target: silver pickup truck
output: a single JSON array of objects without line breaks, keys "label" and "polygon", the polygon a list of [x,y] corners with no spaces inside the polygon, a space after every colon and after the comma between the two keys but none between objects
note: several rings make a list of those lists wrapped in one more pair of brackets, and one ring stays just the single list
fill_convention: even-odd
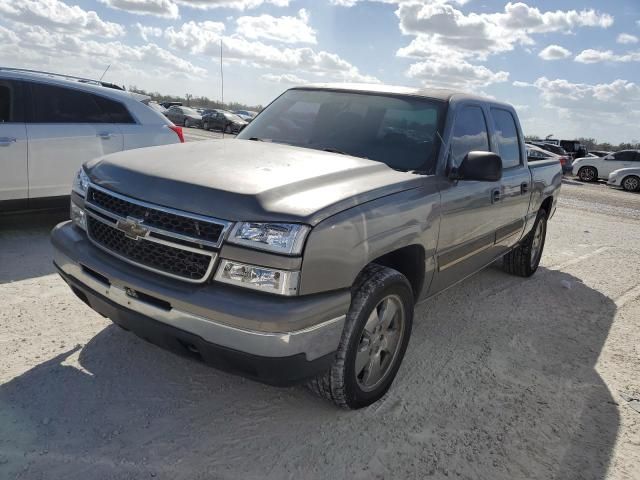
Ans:
[{"label": "silver pickup truck", "polygon": [[277,386],[306,382],[314,391],[342,407],[359,408],[375,402],[388,390],[399,368],[410,338],[415,304],[451,286],[500,258],[507,273],[528,277],[537,271],[544,245],[547,221],[554,212],[563,174],[559,162],[551,160],[528,165],[522,133],[514,107],[500,102],[445,90],[341,85],[308,86],[290,89],[275,100],[233,140],[218,140],[121,152],[90,161],[79,171],[72,190],[71,221],[59,225],[52,231],[56,268],[80,299],[118,325],[155,344],[190,355],[222,368]]}]

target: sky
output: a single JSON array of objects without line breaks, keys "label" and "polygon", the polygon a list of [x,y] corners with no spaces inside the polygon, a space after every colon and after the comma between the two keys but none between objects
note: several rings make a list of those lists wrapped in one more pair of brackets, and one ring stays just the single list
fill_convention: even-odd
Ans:
[{"label": "sky", "polygon": [[349,82],[446,87],[484,95],[515,104],[526,134],[561,138],[588,137],[615,143],[640,139],[640,0],[528,0],[520,2],[497,0],[0,0],[0,66],[39,69],[96,78],[111,64],[104,80],[168,94],[221,97],[220,52],[222,44],[225,100],[266,105],[289,86],[314,82]]}]

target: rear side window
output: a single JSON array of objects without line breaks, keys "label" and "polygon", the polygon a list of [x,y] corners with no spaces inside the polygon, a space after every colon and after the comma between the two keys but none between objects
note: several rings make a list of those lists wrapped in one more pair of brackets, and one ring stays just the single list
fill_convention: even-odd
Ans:
[{"label": "rear side window", "polygon": [[109,117],[112,123],[129,124],[135,122],[130,113],[122,103],[113,100],[98,96],[94,96],[99,106]]},{"label": "rear side window", "polygon": [[454,125],[451,150],[452,154],[453,166],[459,166],[466,155],[471,151],[489,151],[489,145],[487,127],[484,115],[482,109],[476,106],[466,106],[456,116]]},{"label": "rear side window", "polygon": [[33,102],[33,113],[32,122],[37,123],[132,123],[133,119],[123,105],[100,96],[73,89],[49,85],[33,83],[31,87]]},{"label": "rear side window", "polygon": [[499,152],[502,159],[503,168],[509,168],[517,166],[521,163],[520,152],[520,147],[517,128],[512,114],[506,110],[492,108],[491,111],[494,121]]}]

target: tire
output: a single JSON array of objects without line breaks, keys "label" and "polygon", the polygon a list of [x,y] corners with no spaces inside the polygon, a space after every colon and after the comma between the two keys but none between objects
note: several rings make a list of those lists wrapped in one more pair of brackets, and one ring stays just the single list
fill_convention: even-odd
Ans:
[{"label": "tire", "polygon": [[205,131],[209,131],[209,123],[205,121],[204,123],[203,121],[203,127],[202,127]]},{"label": "tire", "polygon": [[184,126],[185,128],[189,128],[191,127],[191,123],[189,119],[185,119],[184,122]]},{"label": "tire", "polygon": [[227,124],[224,129],[224,133],[229,134],[233,133],[232,132],[232,128],[230,124]]},{"label": "tire", "polygon": [[590,166],[586,166],[580,168],[578,172],[578,178],[585,182],[596,182],[598,179],[598,172],[596,168]]},{"label": "tire", "polygon": [[632,192],[636,192],[640,191],[640,177],[633,175],[629,175],[622,180],[621,184],[624,190]]},{"label": "tire", "polygon": [[308,381],[307,385],[313,392],[343,408],[356,409],[370,405],[380,399],[390,387],[402,362],[410,337],[414,310],[414,299],[412,289],[406,277],[394,269],[372,264],[364,269],[354,284],[352,292],[352,300],[334,362],[328,371]]},{"label": "tire", "polygon": [[516,248],[515,248],[503,256],[503,267],[506,272],[515,275],[523,277],[529,277],[533,275],[538,268],[544,247],[546,237],[547,223],[547,213],[545,209],[541,208],[538,213],[536,220],[532,229]]}]

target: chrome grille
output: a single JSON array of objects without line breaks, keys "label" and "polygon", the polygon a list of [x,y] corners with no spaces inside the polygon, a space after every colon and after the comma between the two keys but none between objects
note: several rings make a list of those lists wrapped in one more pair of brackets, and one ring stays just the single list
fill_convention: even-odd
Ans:
[{"label": "chrome grille", "polygon": [[87,231],[89,238],[95,245],[120,259],[157,273],[195,283],[202,283],[210,278],[217,256],[217,250],[230,226],[229,222],[191,214],[146,203],[91,185],[87,193],[85,204],[87,216]]}]

